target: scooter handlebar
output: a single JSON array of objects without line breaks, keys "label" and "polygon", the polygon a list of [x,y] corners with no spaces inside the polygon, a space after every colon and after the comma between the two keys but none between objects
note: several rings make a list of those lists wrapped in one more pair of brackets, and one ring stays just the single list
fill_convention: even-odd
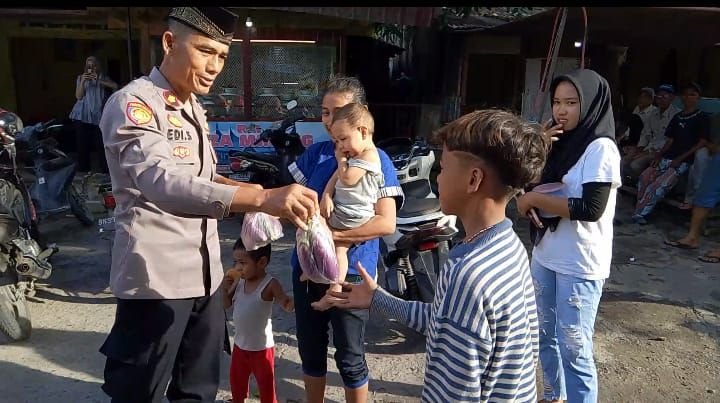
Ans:
[{"label": "scooter handlebar", "polygon": [[272,135],[276,133],[279,134],[285,134],[288,128],[289,128],[299,121],[306,118],[304,112],[300,111],[290,110],[290,116],[283,120],[278,128],[275,129],[271,128],[262,131],[257,140],[253,143],[253,147],[263,141],[271,139]]}]

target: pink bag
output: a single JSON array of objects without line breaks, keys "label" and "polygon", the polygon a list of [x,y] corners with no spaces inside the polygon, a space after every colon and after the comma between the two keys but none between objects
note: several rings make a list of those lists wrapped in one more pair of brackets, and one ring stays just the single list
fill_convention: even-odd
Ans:
[{"label": "pink bag", "polygon": [[245,214],[241,231],[241,239],[247,251],[255,250],[283,237],[283,231],[281,222],[278,218],[261,212],[253,212]]}]

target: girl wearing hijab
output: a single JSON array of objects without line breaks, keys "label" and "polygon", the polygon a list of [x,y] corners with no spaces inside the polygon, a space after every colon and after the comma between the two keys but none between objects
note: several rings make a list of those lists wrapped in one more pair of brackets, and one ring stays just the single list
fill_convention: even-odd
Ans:
[{"label": "girl wearing hijab", "polygon": [[[555,79],[551,86],[552,111],[551,134],[559,138],[553,144],[541,178],[541,185],[518,199],[518,210],[523,216],[533,209],[541,219],[532,230],[534,245],[531,264],[540,324],[540,359],[544,376],[544,402],[559,402],[566,399],[571,402],[597,402],[598,382],[593,356],[593,340],[594,324],[604,282],[609,275],[612,253],[613,221],[615,210],[616,190],[620,185],[620,155],[614,140],[615,129],[608,82],[592,70],[577,70]],[[546,189],[553,188],[553,194],[547,194]]]},{"label": "girl wearing hijab", "polygon": [[85,70],[77,77],[75,90],[76,102],[69,116],[76,123],[76,147],[78,151],[78,168],[80,172],[89,172],[91,168],[91,155],[93,151],[97,152],[100,165],[100,173],[108,173],[107,164],[102,143],[102,135],[99,127],[99,123],[105,101],[111,92],[118,89],[118,85],[101,71],[99,60],[94,56],[89,56],[85,62]]}]

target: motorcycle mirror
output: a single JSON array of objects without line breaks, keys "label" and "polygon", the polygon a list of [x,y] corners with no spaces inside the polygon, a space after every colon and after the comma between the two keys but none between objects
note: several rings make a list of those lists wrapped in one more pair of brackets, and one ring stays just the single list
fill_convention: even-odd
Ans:
[{"label": "motorcycle mirror", "polygon": [[287,103],[287,110],[289,111],[297,107],[298,106],[298,102],[296,100],[292,100]]}]

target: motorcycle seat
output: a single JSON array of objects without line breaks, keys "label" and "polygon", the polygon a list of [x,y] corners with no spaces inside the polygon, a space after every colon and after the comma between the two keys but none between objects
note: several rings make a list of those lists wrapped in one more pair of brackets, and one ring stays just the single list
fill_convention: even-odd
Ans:
[{"label": "motorcycle seat", "polygon": [[401,218],[408,218],[430,214],[440,211],[440,204],[438,199],[434,198],[419,199],[415,198],[408,198],[401,209],[398,213],[397,216]]},{"label": "motorcycle seat", "polygon": [[237,151],[235,152],[231,152],[229,156],[230,158],[237,157],[249,160],[255,160],[264,162],[272,164],[276,164],[280,162],[280,158],[277,154],[261,153],[251,152]]},{"label": "motorcycle seat", "polygon": [[425,199],[432,191],[429,181],[424,179],[420,179],[400,184],[406,197],[410,198],[419,199]]},{"label": "motorcycle seat", "polygon": [[61,169],[69,166],[75,163],[74,159],[68,158],[58,157],[43,163],[42,168],[46,171],[53,171]]}]

